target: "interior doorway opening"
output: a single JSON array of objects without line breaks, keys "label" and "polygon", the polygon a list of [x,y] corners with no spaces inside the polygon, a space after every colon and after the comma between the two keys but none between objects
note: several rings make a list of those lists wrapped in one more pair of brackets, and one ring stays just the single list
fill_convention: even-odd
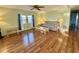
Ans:
[{"label": "interior doorway opening", "polygon": [[71,10],[70,22],[70,30],[77,31],[79,30],[79,11],[75,10],[73,10],[72,12]]}]

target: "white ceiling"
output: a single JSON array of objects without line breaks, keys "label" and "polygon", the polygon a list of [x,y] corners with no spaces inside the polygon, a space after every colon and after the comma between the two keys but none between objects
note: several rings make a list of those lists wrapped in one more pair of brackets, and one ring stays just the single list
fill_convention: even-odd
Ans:
[{"label": "white ceiling", "polygon": [[[41,8],[41,11],[64,11],[68,9],[78,9],[79,11],[79,6],[77,5],[68,5],[70,6],[66,5],[42,5],[46,8]],[[32,7],[32,5],[0,5],[0,7],[12,8],[25,10],[31,11],[35,12],[39,10],[33,9],[35,10],[30,10]]]}]

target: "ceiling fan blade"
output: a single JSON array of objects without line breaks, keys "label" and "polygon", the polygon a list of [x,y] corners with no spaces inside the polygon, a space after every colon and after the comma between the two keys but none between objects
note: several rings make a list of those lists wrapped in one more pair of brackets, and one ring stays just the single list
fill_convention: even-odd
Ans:
[{"label": "ceiling fan blade", "polygon": [[37,10],[40,10],[38,7]]},{"label": "ceiling fan blade", "polygon": [[33,10],[35,8],[30,9]]},{"label": "ceiling fan blade", "polygon": [[40,10],[42,10],[39,8],[44,8],[44,6],[36,5],[31,6],[33,7],[31,10],[35,9]]}]

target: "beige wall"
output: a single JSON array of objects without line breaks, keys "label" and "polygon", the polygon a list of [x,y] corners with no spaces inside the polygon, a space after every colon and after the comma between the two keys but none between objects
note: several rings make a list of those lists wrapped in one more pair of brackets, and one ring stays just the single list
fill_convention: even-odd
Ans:
[{"label": "beige wall", "polygon": [[[46,21],[60,21],[58,20],[63,19],[63,24],[66,28],[63,30],[68,31],[69,30],[69,26],[70,16],[70,10],[66,9],[66,10],[59,11],[61,10],[53,11],[44,12],[42,13],[43,12],[36,13],[36,25],[38,25],[44,23]],[[41,17],[42,16],[44,17]],[[43,18],[44,18],[44,19],[43,20]],[[62,31],[62,30],[61,29],[61,31]]]},{"label": "beige wall", "polygon": [[[28,15],[35,15],[35,24],[36,26],[41,23],[43,23],[43,20],[42,19],[44,18],[44,21],[49,21],[58,20],[62,18],[63,20],[64,18],[64,24],[62,25],[65,25],[67,27],[66,30],[70,29],[69,28],[70,14],[70,10],[67,10],[62,13],[57,11],[58,12],[54,11],[56,12],[52,11],[50,11],[45,13],[41,13],[40,12],[40,17],[38,13],[34,13],[29,11],[20,10],[18,9],[4,8],[0,7],[0,16],[3,17],[3,21],[7,24],[14,26],[18,26],[18,14],[22,14],[27,16]],[[43,16],[42,18],[41,16],[42,14]],[[60,11],[60,10],[59,9],[59,11]],[[46,17],[44,17],[44,16],[45,16]],[[26,26],[26,28],[27,28],[27,27]],[[4,32],[4,34],[5,34],[5,33]]]},{"label": "beige wall", "polygon": [[46,20],[49,21],[56,21],[54,20],[59,21],[61,19],[63,19],[64,23],[62,24],[66,26],[66,29],[63,29],[67,31],[69,30],[69,26],[70,16],[70,10],[67,10],[63,12],[60,12],[56,11],[58,12],[54,11],[56,12],[51,11],[46,13]]},{"label": "beige wall", "polygon": [[45,23],[46,19],[46,14],[43,12],[40,12],[36,13],[36,25],[40,25]]},{"label": "beige wall", "polygon": [[[18,14],[22,14],[27,16],[28,15],[34,15],[34,13],[33,12],[21,10],[8,8],[4,8],[0,7],[0,16],[3,17],[3,20],[1,21],[5,22],[4,26],[9,25],[14,26],[18,26]],[[1,33],[4,35],[6,33]],[[0,25],[3,24],[2,22]],[[27,27],[26,26],[26,28],[27,28]]]},{"label": "beige wall", "polygon": [[34,15],[34,13],[32,12],[20,10],[7,8],[0,8],[0,16],[1,16],[5,19],[3,20],[10,24],[16,26],[18,25],[18,14],[22,14],[27,16],[28,15]]}]

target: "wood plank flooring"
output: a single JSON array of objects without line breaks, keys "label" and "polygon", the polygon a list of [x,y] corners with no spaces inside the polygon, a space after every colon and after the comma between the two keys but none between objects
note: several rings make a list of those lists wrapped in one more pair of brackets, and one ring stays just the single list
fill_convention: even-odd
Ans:
[{"label": "wood plank flooring", "polygon": [[62,33],[58,32],[50,31],[48,33],[44,34],[37,30],[28,30],[30,31],[26,31],[18,34],[13,34],[8,37],[4,37],[3,39],[0,39],[0,53],[79,53],[79,31],[75,32],[71,31],[68,33],[66,33],[66,35]]}]

